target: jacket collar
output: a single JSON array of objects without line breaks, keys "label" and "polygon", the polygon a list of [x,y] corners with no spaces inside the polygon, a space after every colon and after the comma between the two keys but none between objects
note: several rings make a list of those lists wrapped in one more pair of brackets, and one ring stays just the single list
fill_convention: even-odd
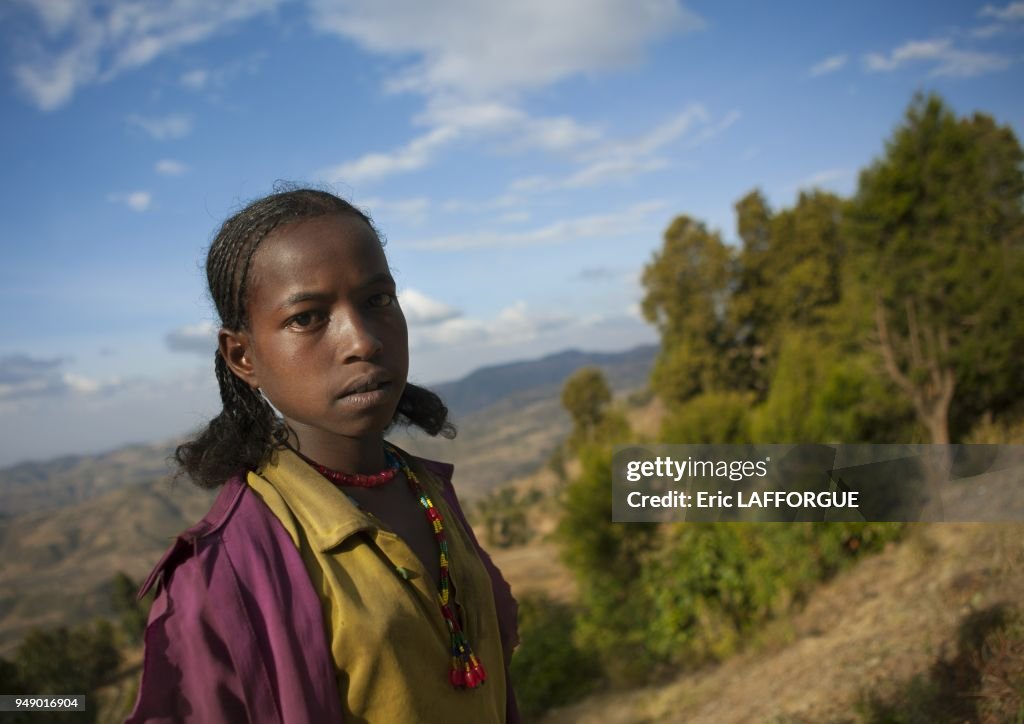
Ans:
[{"label": "jacket collar", "polygon": [[357,532],[377,530],[377,526],[345,493],[326,479],[289,448],[275,449],[270,459],[260,470],[249,475],[263,478],[280,494],[299,522],[313,547],[321,552],[326,552]]}]

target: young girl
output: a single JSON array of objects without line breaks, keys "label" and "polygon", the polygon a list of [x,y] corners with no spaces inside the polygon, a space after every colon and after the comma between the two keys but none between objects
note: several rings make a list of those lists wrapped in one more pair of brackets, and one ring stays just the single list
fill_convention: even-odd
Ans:
[{"label": "young girl", "polygon": [[139,694],[129,722],[260,722],[475,723],[519,721],[507,668],[517,639],[516,606],[507,583],[477,542],[450,484],[452,466],[412,456],[385,441],[382,434],[395,422],[414,424],[431,434],[455,435],[437,395],[407,382],[408,356],[407,330],[382,245],[369,218],[347,202],[325,192],[301,189],[276,193],[252,203],[224,223],[209,250],[206,273],[221,322],[215,364],[223,408],[197,438],[177,448],[176,459],[195,483],[222,488],[208,516],[177,538],[139,592],[159,585],[145,634],[145,655]]}]

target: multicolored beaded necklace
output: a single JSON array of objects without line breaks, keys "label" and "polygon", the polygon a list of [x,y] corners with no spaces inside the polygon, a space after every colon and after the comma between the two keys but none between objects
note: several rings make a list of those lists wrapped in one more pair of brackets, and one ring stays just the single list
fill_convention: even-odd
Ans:
[{"label": "multicolored beaded necklace", "polygon": [[451,606],[450,597],[451,580],[449,570],[449,551],[441,514],[406,461],[391,446],[385,446],[385,453],[389,467],[380,473],[369,475],[353,475],[331,470],[310,460],[305,459],[326,478],[340,485],[350,484],[365,487],[376,487],[394,478],[398,469],[402,470],[410,488],[424,509],[438,545],[440,577],[438,593],[441,612],[446,622],[450,634],[451,650],[451,663],[449,671],[449,680],[454,687],[472,689],[482,685],[487,679],[485,669],[474,653]]}]

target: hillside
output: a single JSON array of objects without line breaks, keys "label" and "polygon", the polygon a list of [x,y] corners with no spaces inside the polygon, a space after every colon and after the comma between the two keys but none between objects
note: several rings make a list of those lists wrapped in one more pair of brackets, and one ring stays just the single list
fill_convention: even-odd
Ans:
[{"label": "hillside", "polygon": [[718,724],[756,722],[807,724],[822,722],[909,722],[1020,721],[983,713],[1001,691],[1004,703],[1014,696],[998,676],[981,677],[981,669],[999,655],[1017,681],[1016,705],[1024,708],[1024,630],[1001,646],[981,646],[981,641],[1013,615],[1024,615],[1024,524],[917,524],[907,540],[863,561],[812,593],[804,609],[790,619],[777,622],[748,644],[747,651],[715,667],[635,691],[598,693],[574,706],[550,712],[543,724],[625,724],[678,722]]},{"label": "hillside", "polygon": [[63,456],[52,460],[22,463],[0,470],[0,518],[31,512],[42,512],[84,501],[127,486],[136,485],[151,479],[168,475],[172,469],[167,461],[173,450],[173,443],[163,443],[131,445],[100,454]]}]

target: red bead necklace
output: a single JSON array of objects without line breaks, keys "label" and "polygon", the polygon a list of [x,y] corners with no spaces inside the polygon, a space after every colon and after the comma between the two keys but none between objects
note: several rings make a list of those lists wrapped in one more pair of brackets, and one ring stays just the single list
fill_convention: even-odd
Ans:
[{"label": "red bead necklace", "polygon": [[387,449],[385,453],[388,465],[383,471],[371,474],[350,474],[333,470],[321,465],[298,452],[299,456],[326,478],[337,485],[370,488],[380,486],[394,479],[400,466],[400,460]]}]

